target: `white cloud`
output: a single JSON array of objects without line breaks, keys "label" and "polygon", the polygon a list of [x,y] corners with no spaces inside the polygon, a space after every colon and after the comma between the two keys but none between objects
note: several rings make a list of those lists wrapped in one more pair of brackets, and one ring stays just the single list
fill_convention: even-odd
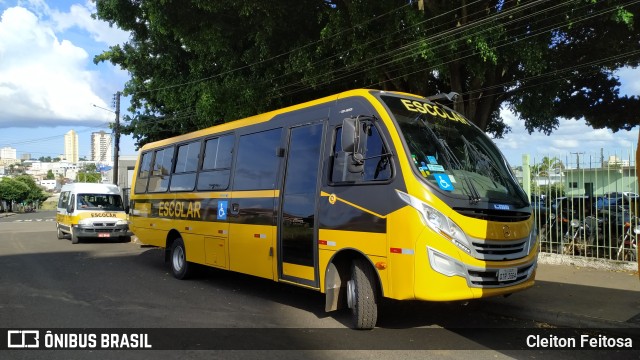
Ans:
[{"label": "white cloud", "polygon": [[624,95],[636,96],[640,96],[640,68],[632,68],[626,67],[617,71],[617,75],[619,76],[621,84],[620,93]]},{"label": "white cloud", "polygon": [[21,127],[52,126],[65,124],[83,126],[90,126],[113,120],[114,116],[106,111],[95,108],[92,104],[104,107],[109,107],[96,92],[102,85],[101,75],[86,50],[68,40],[61,37],[62,31],[74,26],[87,31],[98,41],[113,41],[123,38],[103,23],[91,19],[89,8],[78,5],[72,5],[68,13],[50,9],[43,1],[28,1],[29,9],[19,6],[8,8],[0,16],[0,127]]},{"label": "white cloud", "polygon": [[85,30],[89,33],[94,41],[104,43],[110,45],[118,44],[126,42],[129,38],[128,33],[116,28],[112,27],[106,22],[93,19],[90,15],[96,11],[95,4],[88,0],[85,5],[75,4],[70,7],[69,12],[61,12],[57,10],[51,11],[51,18],[56,27],[56,31],[60,32],[75,27]]}]

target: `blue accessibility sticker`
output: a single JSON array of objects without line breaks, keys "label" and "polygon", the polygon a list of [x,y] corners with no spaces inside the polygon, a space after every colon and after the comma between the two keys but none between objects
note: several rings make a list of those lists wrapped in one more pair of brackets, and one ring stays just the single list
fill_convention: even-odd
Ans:
[{"label": "blue accessibility sticker", "polygon": [[447,191],[453,191],[454,187],[448,175],[443,173],[437,173],[433,174],[440,189]]},{"label": "blue accessibility sticker", "polygon": [[217,219],[220,220],[226,220],[227,218],[227,213],[228,201],[218,201],[217,210]]},{"label": "blue accessibility sticker", "polygon": [[433,156],[427,156],[427,158],[430,164],[437,164],[437,161],[435,157]]}]

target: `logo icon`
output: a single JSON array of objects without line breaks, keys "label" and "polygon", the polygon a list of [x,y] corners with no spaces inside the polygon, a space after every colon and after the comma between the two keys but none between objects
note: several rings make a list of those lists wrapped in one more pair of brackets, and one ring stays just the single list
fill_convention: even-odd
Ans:
[{"label": "logo icon", "polygon": [[39,330],[8,330],[8,335],[7,348],[39,348]]},{"label": "logo icon", "polygon": [[217,212],[217,219],[220,220],[226,220],[227,218],[227,213],[228,201],[218,201]]}]

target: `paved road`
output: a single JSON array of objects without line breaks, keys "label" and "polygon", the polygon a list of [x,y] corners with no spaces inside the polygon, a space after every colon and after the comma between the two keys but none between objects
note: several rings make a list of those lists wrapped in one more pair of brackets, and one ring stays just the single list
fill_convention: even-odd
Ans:
[{"label": "paved road", "polygon": [[[339,358],[418,358],[433,357],[449,359],[472,356],[477,359],[514,358],[540,358],[542,351],[516,351],[499,338],[514,330],[523,336],[554,325],[496,316],[496,309],[483,309],[473,303],[467,305],[456,303],[388,302],[384,306],[379,323],[380,328],[370,332],[359,332],[346,329],[349,317],[347,313],[328,314],[324,312],[323,296],[313,291],[234,273],[205,268],[194,280],[178,281],[171,276],[159,250],[132,243],[117,243],[106,241],[86,242],[74,245],[68,240],[56,240],[54,213],[17,214],[0,220],[0,327],[6,329],[17,328],[26,329],[173,328],[236,329],[226,334],[216,330],[200,333],[204,343],[211,341],[223,348],[240,349],[246,343],[251,351],[262,346],[267,349],[303,349],[298,351],[271,350],[267,352],[235,351],[228,352],[188,351],[142,351],[127,353],[127,358],[208,358],[213,357],[238,358],[250,357],[327,359],[336,357],[336,352],[316,349],[357,349],[339,352]],[[601,357],[598,351],[544,352],[544,358],[592,358]],[[12,350],[0,358],[41,358],[44,352],[36,351]],[[85,351],[53,351],[47,358],[75,359],[86,358]],[[122,358],[123,351],[94,351],[91,357]],[[243,342],[242,335],[264,337],[271,340],[264,345],[253,338]],[[409,349],[437,349],[433,351],[409,351]],[[506,329],[501,331],[487,331],[488,327]],[[162,348],[165,344],[156,342],[155,348]],[[392,352],[380,349],[398,349]]]}]

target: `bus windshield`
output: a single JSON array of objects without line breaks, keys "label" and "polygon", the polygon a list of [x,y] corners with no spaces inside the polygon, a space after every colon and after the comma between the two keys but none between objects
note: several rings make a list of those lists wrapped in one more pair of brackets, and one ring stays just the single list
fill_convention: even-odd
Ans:
[{"label": "bus windshield", "polygon": [[411,163],[426,182],[445,193],[466,198],[473,204],[484,201],[509,205],[517,208],[527,206],[528,202],[503,156],[493,142],[477,127],[461,115],[446,107],[420,100],[389,96],[381,96],[382,101],[386,104],[399,126],[412,159]]}]

